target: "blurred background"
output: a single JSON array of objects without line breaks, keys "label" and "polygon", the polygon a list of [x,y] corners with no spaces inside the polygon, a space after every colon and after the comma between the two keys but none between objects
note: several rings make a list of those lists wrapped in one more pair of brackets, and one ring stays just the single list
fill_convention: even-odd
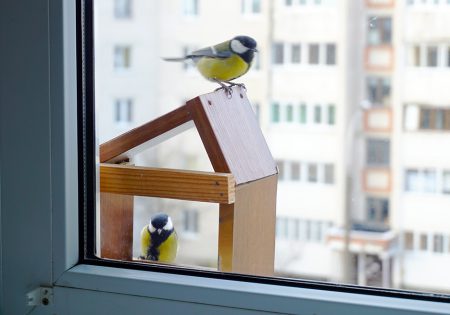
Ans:
[{"label": "blurred background", "polygon": [[[160,57],[179,57],[190,51],[227,40],[237,35],[249,35],[257,40],[259,52],[249,73],[235,81],[247,84],[247,94],[280,171],[278,188],[275,267],[277,276],[374,286],[450,293],[450,152],[450,0],[237,0],[217,1],[195,0],[95,0],[95,98],[98,142],[102,143],[184,104],[187,100],[214,90],[218,86],[202,78],[190,64],[164,62]],[[134,224],[134,255],[139,256],[139,232],[155,212],[165,212],[171,215],[180,238],[180,250],[176,264],[217,269],[218,221],[218,206],[202,203],[135,197]],[[140,154],[132,162],[137,165],[213,171],[196,129],[192,129]]]}]

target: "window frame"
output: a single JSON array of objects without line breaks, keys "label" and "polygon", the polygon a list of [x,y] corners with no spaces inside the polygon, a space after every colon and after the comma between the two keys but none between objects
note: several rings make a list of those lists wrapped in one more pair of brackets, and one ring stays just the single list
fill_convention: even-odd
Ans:
[{"label": "window frame", "polygon": [[[445,314],[450,304],[450,296],[445,295],[379,288],[362,287],[329,283],[325,282],[226,273],[164,265],[114,261],[95,257],[93,240],[95,240],[95,191],[96,179],[95,154],[96,150],[94,122],[93,11],[93,0],[65,0],[64,13],[61,25],[65,36],[74,35],[66,30],[77,24],[77,57],[72,52],[64,63],[64,71],[77,78],[78,118],[78,148],[74,147],[69,149],[72,153],[78,151],[78,192],[72,189],[64,192],[71,204],[60,209],[65,215],[57,215],[52,222],[54,229],[54,238],[64,234],[65,239],[79,241],[68,244],[59,244],[52,256],[57,257],[55,263],[60,265],[61,274],[56,277],[55,286],[63,296],[79,289],[90,295],[93,291],[120,294],[120,297],[136,298],[151,303],[150,299],[161,299],[237,309],[232,313],[238,314],[247,310],[274,312],[298,313],[300,309],[306,313],[315,313],[322,309],[321,314],[359,314],[363,311],[367,314],[412,314],[428,314],[432,309],[437,314]],[[65,145],[70,143],[75,127],[67,123],[60,128],[65,132]],[[73,206],[78,194],[79,222],[66,221],[67,217],[73,217]],[[69,87],[64,92],[69,99],[73,101],[74,91]],[[75,253],[79,254],[77,264],[67,260]],[[69,154],[64,156],[64,160],[73,163]],[[76,73],[71,72],[76,57]],[[76,18],[70,7],[76,5]],[[61,307],[61,299],[54,307]],[[54,129],[53,134],[62,130]],[[64,172],[63,177],[70,176]]]}]

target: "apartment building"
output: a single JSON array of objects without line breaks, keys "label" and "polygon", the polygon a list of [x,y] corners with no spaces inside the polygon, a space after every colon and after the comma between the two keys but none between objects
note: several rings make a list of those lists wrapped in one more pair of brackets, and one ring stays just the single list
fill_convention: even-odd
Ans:
[{"label": "apartment building", "polygon": [[[450,276],[445,268],[450,261],[450,206],[450,116],[449,91],[444,84],[450,77],[450,6],[447,1],[379,0],[352,1],[348,0],[236,0],[228,1],[168,0],[156,2],[141,0],[97,1],[96,70],[96,97],[100,143],[122,132],[178,107],[194,96],[212,91],[216,85],[203,79],[190,64],[163,62],[161,57],[177,57],[191,50],[228,39],[238,34],[247,34],[257,39],[260,51],[250,72],[239,81],[244,82],[263,131],[279,168],[275,266],[277,275],[389,287],[449,291]],[[217,242],[218,208],[209,204],[135,198],[135,252],[137,256],[139,230],[151,213],[162,211],[172,214],[180,235],[180,253],[178,263],[213,268],[217,266]],[[192,129],[171,140],[139,155],[134,163],[154,166],[203,170],[212,170],[196,130]],[[425,275],[424,268],[433,270]]]},{"label": "apartment building", "polygon": [[396,36],[399,49],[398,55],[403,61],[396,66],[395,90],[394,97],[395,107],[394,111],[393,166],[395,184],[392,193],[393,214],[392,227],[401,237],[401,247],[394,277],[394,285],[414,289],[428,289],[448,292],[450,288],[450,273],[447,267],[450,262],[450,198],[449,194],[450,144],[450,92],[446,85],[450,80],[450,3],[446,1],[429,1],[405,1],[397,6]]}]

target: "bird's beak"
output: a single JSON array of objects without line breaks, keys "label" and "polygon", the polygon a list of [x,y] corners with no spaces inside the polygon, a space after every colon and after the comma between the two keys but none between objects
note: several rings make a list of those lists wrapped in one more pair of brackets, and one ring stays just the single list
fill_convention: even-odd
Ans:
[{"label": "bird's beak", "polygon": [[251,49],[255,52],[258,52],[258,49],[256,48]]},{"label": "bird's beak", "polygon": [[158,229],[157,232],[159,234],[161,234],[162,230],[163,229]]}]

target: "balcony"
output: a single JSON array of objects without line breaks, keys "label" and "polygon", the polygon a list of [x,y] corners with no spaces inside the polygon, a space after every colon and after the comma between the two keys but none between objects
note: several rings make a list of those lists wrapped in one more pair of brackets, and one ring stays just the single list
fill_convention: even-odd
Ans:
[{"label": "balcony", "polygon": [[393,0],[366,0],[366,4],[367,8],[372,9],[389,9],[394,7],[395,1]]},{"label": "balcony", "polygon": [[390,193],[391,189],[391,172],[389,168],[383,167],[368,167],[363,170],[363,190],[367,193]]},{"label": "balcony", "polygon": [[392,123],[393,125],[392,116],[392,109],[389,107],[380,107],[378,108],[373,108],[369,109],[364,112],[364,131],[370,133],[390,133],[392,129]]},{"label": "balcony", "polygon": [[394,66],[394,48],[390,45],[377,45],[373,46],[367,46],[365,50],[365,66],[366,70],[371,71],[392,71]]}]

